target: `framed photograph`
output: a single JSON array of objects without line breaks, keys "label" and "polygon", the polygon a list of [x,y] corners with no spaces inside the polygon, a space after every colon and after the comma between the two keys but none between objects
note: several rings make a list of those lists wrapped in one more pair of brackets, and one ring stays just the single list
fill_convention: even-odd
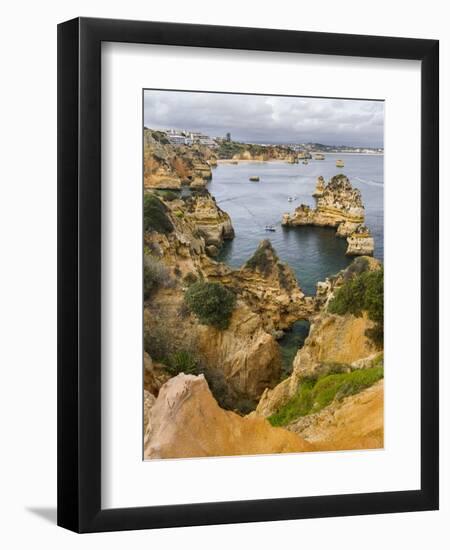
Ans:
[{"label": "framed photograph", "polygon": [[89,532],[429,510],[438,509],[438,41],[429,40],[149,22],[77,18],[58,26],[58,525],[79,532]]}]

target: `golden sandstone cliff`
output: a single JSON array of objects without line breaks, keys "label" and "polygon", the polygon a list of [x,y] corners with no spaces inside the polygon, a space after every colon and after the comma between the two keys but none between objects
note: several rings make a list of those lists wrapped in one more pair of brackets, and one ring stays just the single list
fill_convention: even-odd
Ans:
[{"label": "golden sandstone cliff", "polygon": [[211,167],[218,165],[216,155],[207,147],[200,145],[174,147],[161,132],[145,129],[144,134],[144,189],[180,189],[183,184],[192,188],[204,188],[212,175]]},{"label": "golden sandstone cliff", "polygon": [[336,236],[347,238],[347,255],[372,255],[374,248],[374,241],[368,228],[364,226],[365,213],[360,191],[352,186],[347,177],[341,174],[333,177],[326,186],[323,177],[319,177],[316,184],[316,189],[313,195],[316,201],[316,207],[312,208],[302,203],[292,214],[284,214],[281,225],[288,226],[319,226],[336,228]]},{"label": "golden sandstone cliff", "polygon": [[198,376],[179,374],[164,385],[156,399],[146,398],[153,403],[147,411],[144,439],[144,458],[167,458],[248,455],[291,452],[301,452],[313,450],[313,446],[297,435],[287,430],[273,427],[264,419],[243,417],[233,412],[221,409],[212,395],[205,379],[202,375]]},{"label": "golden sandstone cliff", "polygon": [[[233,269],[214,259],[225,240],[234,238],[234,231],[230,217],[216,203],[206,189],[195,189],[199,172],[192,172],[188,183],[192,192],[184,198],[179,192],[164,192],[154,189],[170,178],[179,178],[172,187],[180,186],[182,180],[167,152],[170,148],[160,151],[155,148],[158,169],[149,171],[144,200],[144,450],[145,458],[166,458],[373,448],[383,447],[383,409],[382,350],[367,334],[375,325],[365,312],[359,315],[331,313],[328,309],[331,300],[345,283],[362,272],[372,272],[381,269],[378,261],[368,257],[356,258],[349,268],[319,283],[315,297],[305,296],[289,266],[280,261],[270,241],[262,241],[253,255],[240,269]],[[316,182],[317,209],[305,211],[302,206],[290,217],[288,225],[329,225],[337,228],[338,234],[357,241],[351,246],[361,254],[368,248],[360,245],[367,236],[363,233],[364,210],[359,193],[343,176],[325,185],[323,179]],[[186,296],[195,284],[216,284],[233,294],[234,300],[228,322],[222,327],[206,324],[186,306]],[[310,320],[310,334],[295,356],[291,374],[281,382],[281,355],[277,338],[298,319]],[[331,400],[320,402],[319,385],[334,385],[339,376],[348,377]],[[301,414],[290,414],[304,392],[311,401],[310,410]],[[355,385],[354,373],[363,373],[362,381]],[[193,162],[190,170],[201,170]]]},{"label": "golden sandstone cliff", "polygon": [[[224,230],[230,235],[233,231],[229,217],[219,209],[210,195],[205,190],[186,199],[176,199],[164,201],[152,194],[149,198],[163,214],[167,228],[165,232],[145,231],[146,271],[156,271],[160,280],[145,303],[144,326],[150,339],[156,334],[165,332],[171,335],[172,346],[194,349],[200,362],[220,372],[229,388],[230,394],[235,401],[246,397],[250,401],[256,401],[267,387],[271,387],[278,382],[281,370],[280,349],[276,339],[280,330],[287,327],[298,318],[307,318],[314,309],[313,299],[304,296],[291,269],[280,261],[269,242],[263,240],[252,258],[240,269],[235,270],[207,256],[209,235],[222,235]],[[226,330],[200,323],[198,319],[187,311],[183,300],[188,287],[198,281],[218,283],[232,290],[237,300]],[[205,217],[198,214],[207,210],[209,225],[205,226]]]}]

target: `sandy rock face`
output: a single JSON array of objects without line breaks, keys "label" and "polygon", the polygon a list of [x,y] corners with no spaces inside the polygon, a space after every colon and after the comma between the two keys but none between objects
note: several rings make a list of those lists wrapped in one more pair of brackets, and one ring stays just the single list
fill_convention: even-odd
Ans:
[{"label": "sandy rock face", "polygon": [[344,316],[329,314],[322,314],[316,318],[311,326],[309,335],[303,348],[298,351],[293,363],[292,384],[297,388],[298,380],[302,377],[316,374],[316,370],[320,365],[337,363],[344,364],[350,364],[357,360],[371,355],[374,351],[374,345],[366,335],[367,329],[372,328],[375,324],[365,317],[356,317],[350,314]]},{"label": "sandy rock face", "polygon": [[325,181],[323,177],[319,176],[316,181],[316,188],[314,194],[313,192],[313,197],[314,197],[318,198],[323,196],[325,189]]},{"label": "sandy rock face", "polygon": [[372,255],[374,250],[374,241],[368,228],[364,226],[365,212],[360,191],[352,186],[348,178],[342,174],[333,177],[325,187],[323,176],[318,178],[315,191],[312,196],[316,198],[316,207],[312,208],[302,203],[292,214],[284,214],[282,220],[282,226],[326,226],[336,228],[336,237],[346,237],[348,244],[347,255]]},{"label": "sandy rock face", "polygon": [[361,192],[357,189],[353,188],[347,177],[343,175],[339,175],[332,178],[327,185],[323,188],[323,181],[319,181],[314,195],[316,198],[316,208],[312,209],[306,205],[300,205],[292,215],[288,215],[283,220],[283,224],[292,226],[301,225],[311,225],[337,227],[341,222],[349,222],[358,224],[364,222],[364,208],[361,197]]},{"label": "sandy rock face", "polygon": [[296,433],[311,443],[319,450],[328,450],[367,449],[384,448],[384,383],[381,379],[379,382],[355,395],[347,397],[340,402],[334,402],[318,413],[301,418],[288,426],[288,429]]},{"label": "sandy rock face", "polygon": [[234,238],[234,231],[230,217],[226,212],[219,208],[214,199],[209,193],[205,193],[193,198],[186,200],[185,210],[187,219],[191,221],[196,227],[198,232],[204,239],[207,247],[215,247],[213,255],[217,254],[220,248],[225,240],[230,240]]},{"label": "sandy rock face", "polygon": [[[317,316],[311,325],[310,333],[303,346],[297,353],[293,362],[293,370],[291,376],[273,388],[265,391],[258,404],[256,412],[264,416],[269,416],[278,410],[295,394],[302,379],[306,377],[323,375],[327,374],[330,366],[338,364],[351,365],[363,358],[372,357],[376,351],[373,344],[365,333],[367,329],[373,327],[373,322],[365,317],[356,317],[352,315],[339,316],[325,313]],[[365,364],[359,365],[354,368],[363,368]]]},{"label": "sandy rock face", "polygon": [[296,434],[280,428],[273,428],[265,419],[242,417],[232,412],[221,409],[213,397],[203,376],[197,376],[181,374],[171,379],[162,387],[159,395],[155,402],[148,410],[147,428],[145,440],[144,455],[145,459],[158,458],[171,458],[267,454],[310,451],[315,448]]},{"label": "sandy rock face", "polygon": [[298,284],[293,270],[286,264],[280,261],[269,240],[262,240],[254,254],[240,270],[234,273],[234,287],[237,288],[243,298],[255,312],[260,315],[267,330],[272,331],[286,328],[299,319],[307,319],[312,315],[314,308],[313,300],[305,296]]},{"label": "sandy rock face", "polygon": [[189,147],[181,145],[177,146],[170,144],[166,137],[159,132],[145,129],[144,134],[144,188],[149,189],[180,189],[183,184],[195,188],[203,188],[212,176],[210,161],[215,162],[216,158],[212,150],[205,146],[195,145]]},{"label": "sandy rock face", "polygon": [[236,393],[247,397],[252,400],[258,400],[266,387],[273,387],[279,379],[281,371],[281,359],[279,346],[273,336],[265,331],[258,316],[254,313],[243,303],[239,302],[232,316],[230,324],[227,330],[219,330],[210,326],[198,325],[194,328],[195,338],[199,351],[209,364],[217,365],[224,374],[227,382]]},{"label": "sandy rock face", "polygon": [[355,256],[372,255],[374,251],[374,240],[370,232],[367,227],[363,226],[359,226],[354,232],[347,237],[348,248],[345,254]]}]

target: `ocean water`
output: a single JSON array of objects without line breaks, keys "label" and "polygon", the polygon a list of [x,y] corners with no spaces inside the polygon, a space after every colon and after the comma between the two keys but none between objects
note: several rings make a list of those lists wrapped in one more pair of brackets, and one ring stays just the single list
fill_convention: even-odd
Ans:
[{"label": "ocean water", "polygon": [[[327,154],[324,161],[309,160],[308,165],[279,162],[240,162],[236,165],[221,164],[213,170],[213,177],[208,188],[221,208],[230,214],[235,231],[235,239],[225,243],[218,259],[233,267],[239,267],[250,258],[261,240],[269,238],[281,260],[288,263],[295,272],[300,286],[307,295],[315,294],[316,283],[346,267],[352,260],[344,254],[347,247],[346,239],[336,238],[334,228],[305,227],[285,228],[281,226],[282,214],[292,212],[300,203],[316,205],[312,196],[317,178],[321,174],[327,182],[334,175],[342,173],[349,177],[351,184],[361,190],[366,214],[366,224],[371,230],[375,240],[375,256],[383,261],[383,189],[384,185],[383,170],[383,156],[354,154]],[[336,168],[335,163],[337,158],[343,158],[345,168]],[[266,232],[264,228],[268,223],[276,226],[276,232]],[[260,182],[249,182],[249,176],[260,176]],[[297,197],[293,202],[288,202],[288,196]]]}]

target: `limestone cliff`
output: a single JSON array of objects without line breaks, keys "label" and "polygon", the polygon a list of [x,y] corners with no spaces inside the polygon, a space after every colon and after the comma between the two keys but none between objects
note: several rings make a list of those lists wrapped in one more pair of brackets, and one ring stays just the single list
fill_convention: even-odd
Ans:
[{"label": "limestone cliff", "polygon": [[216,204],[215,199],[207,192],[185,199],[184,211],[187,219],[191,221],[195,226],[199,235],[204,238],[207,252],[211,256],[216,256],[220,248],[225,240],[230,240],[234,238],[234,230],[231,221],[230,216],[225,212]]},{"label": "limestone cliff", "polygon": [[314,300],[310,297],[306,297],[299,286],[294,273],[288,265],[280,261],[270,241],[262,240],[252,257],[238,270],[220,270],[216,272],[209,270],[205,272],[209,280],[216,280],[232,287],[236,292],[261,319],[266,329],[271,332],[285,329],[299,319],[307,319],[314,313]]},{"label": "limestone cliff", "polygon": [[303,417],[292,423],[287,428],[314,445],[317,450],[331,451],[336,450],[365,449],[383,448],[384,444],[384,382],[381,380],[370,387],[357,394],[345,398],[341,401],[335,401],[318,413]]},{"label": "limestone cliff", "polygon": [[[163,326],[175,345],[194,348],[204,363],[210,367],[219,369],[223,373],[231,391],[235,393],[237,398],[247,396],[249,400],[257,400],[267,387],[272,387],[279,381],[281,365],[279,344],[275,341],[280,331],[299,318],[308,318],[314,311],[314,298],[304,296],[290,267],[280,262],[269,241],[263,241],[251,259],[240,269],[235,270],[208,257],[205,238],[231,236],[232,230],[228,215],[219,209],[209,193],[203,192],[186,200],[176,199],[165,202],[172,229],[168,234],[155,231],[146,231],[144,239],[148,257],[165,268],[167,272],[153,290],[145,305],[144,325],[147,331],[155,333]],[[201,325],[194,316],[189,314],[184,306],[184,294],[189,284],[200,280],[221,283],[236,294],[237,300],[229,328],[221,331],[210,326]]]},{"label": "limestone cliff", "polygon": [[210,148],[199,145],[186,146],[182,145],[178,146],[172,145],[161,132],[145,129],[144,134],[144,187],[148,189],[180,189],[183,184],[194,188],[204,187],[212,176],[211,167],[216,165],[216,156]]},{"label": "limestone cliff", "polygon": [[361,225],[354,230],[347,238],[348,247],[346,253],[347,255],[354,256],[358,256],[369,255],[373,254],[374,248],[374,240],[371,234],[369,229],[365,226]]},{"label": "limestone cliff", "polygon": [[144,446],[144,455],[145,459],[160,458],[174,458],[246,455],[312,451],[314,447],[295,434],[284,429],[274,428],[263,418],[244,418],[232,412],[221,409],[213,397],[203,376],[196,376],[180,374],[176,377],[171,379],[161,388],[158,398],[153,403],[149,402],[146,410]]},{"label": "limestone cliff", "polygon": [[374,248],[374,242],[368,228],[363,225],[365,217],[364,207],[360,191],[352,186],[347,177],[341,174],[333,177],[325,187],[323,177],[319,176],[316,185],[316,189],[313,195],[316,201],[316,207],[312,208],[302,203],[292,214],[284,214],[282,220],[282,226],[320,226],[337,228],[336,235],[340,237],[347,237],[348,245],[347,255],[372,255]]},{"label": "limestone cliff", "polygon": [[272,389],[268,388],[262,396],[256,410],[259,415],[268,416],[274,413],[283,405],[297,392],[299,385],[303,379],[327,374],[338,365],[350,369],[360,368],[368,365],[360,360],[366,358],[374,359],[378,350],[366,335],[367,329],[372,328],[375,324],[366,317],[356,317],[352,315],[339,316],[324,312],[313,318],[309,335],[305,341],[304,345],[297,353],[294,359],[292,374],[288,378]]}]

